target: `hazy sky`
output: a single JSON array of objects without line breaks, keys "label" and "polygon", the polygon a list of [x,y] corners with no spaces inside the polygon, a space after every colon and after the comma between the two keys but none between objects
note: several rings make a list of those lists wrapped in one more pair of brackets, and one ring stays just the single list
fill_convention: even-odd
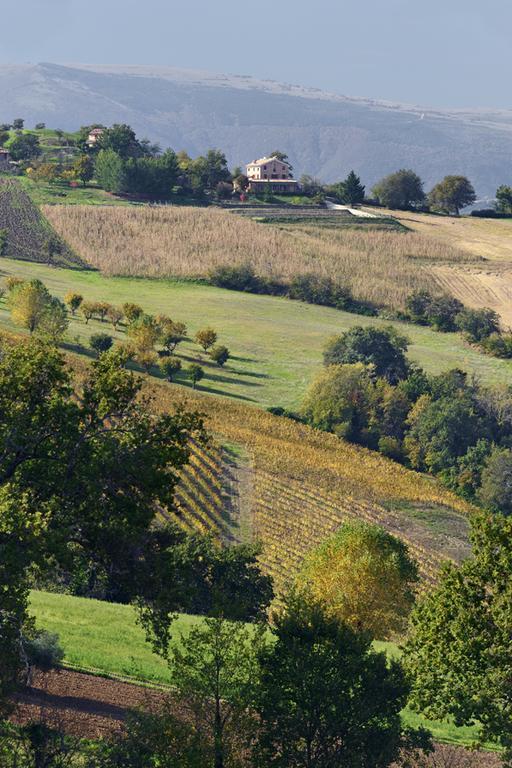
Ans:
[{"label": "hazy sky", "polygon": [[73,62],[115,64],[157,64],[241,74],[318,87],[344,94],[419,103],[436,106],[486,106],[512,108],[510,85],[512,69],[512,0],[294,0],[74,0],[28,0],[13,2],[2,3],[1,63]]}]

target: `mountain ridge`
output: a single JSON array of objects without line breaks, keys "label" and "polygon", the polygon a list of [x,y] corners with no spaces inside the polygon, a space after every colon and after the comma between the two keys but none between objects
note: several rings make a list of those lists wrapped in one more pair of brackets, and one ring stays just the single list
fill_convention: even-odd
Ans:
[{"label": "mountain ridge", "polygon": [[28,125],[38,122],[69,130],[94,122],[128,122],[142,135],[167,146],[197,154],[212,146],[224,149],[231,164],[241,164],[275,147],[286,148],[299,175],[306,172],[330,182],[340,178],[354,167],[368,187],[385,174],[402,167],[412,167],[424,178],[427,188],[448,173],[462,173],[471,177],[480,196],[492,196],[498,184],[509,183],[512,176],[512,110],[480,109],[443,109],[335,94],[315,89],[242,75],[229,75],[171,67],[128,65],[122,66],[42,63],[35,65],[0,65],[0,120],[7,122],[18,116],[25,117]]}]

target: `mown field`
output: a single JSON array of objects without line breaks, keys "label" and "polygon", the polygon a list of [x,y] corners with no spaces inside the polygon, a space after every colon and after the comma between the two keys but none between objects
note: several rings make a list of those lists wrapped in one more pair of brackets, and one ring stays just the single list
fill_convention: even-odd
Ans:
[{"label": "mown field", "polygon": [[[31,592],[31,610],[37,621],[38,626],[58,634],[65,653],[65,664],[83,670],[93,671],[100,674],[119,676],[156,684],[172,684],[172,673],[166,663],[152,652],[145,639],[142,629],[137,625],[135,612],[132,607],[42,592]],[[436,739],[461,744],[470,744],[476,739],[476,732],[470,728],[455,728],[451,723],[428,721],[407,709],[403,713],[404,722],[412,726],[423,725],[431,729]],[[180,615],[176,623],[174,636],[176,640],[201,620],[196,617]],[[397,654],[397,648],[391,644],[378,643],[378,649],[393,654]]]},{"label": "mown field", "polygon": [[[2,259],[0,263],[0,278],[10,275],[41,279],[52,293],[62,298],[70,290],[78,290],[86,299],[108,301],[115,304],[136,300],[150,314],[164,313],[187,323],[190,337],[201,327],[211,325],[219,332],[219,342],[228,346],[233,356],[223,370],[201,358],[207,375],[200,385],[202,391],[229,396],[255,405],[297,407],[321,364],[323,346],[330,337],[356,325],[387,325],[386,321],[292,301],[288,299],[240,293],[188,282],[126,278],[106,278],[97,272],[60,269],[26,262]],[[512,370],[512,362],[486,356],[467,346],[459,335],[437,333],[427,328],[397,322],[392,324],[411,339],[410,357],[433,373],[460,366],[486,383],[508,383]],[[107,323],[92,320],[88,325],[79,317],[72,319],[68,335],[70,347],[78,342],[86,348],[91,334],[101,330],[109,332],[118,340],[126,339],[123,331],[114,332]],[[177,350],[185,366],[199,354],[197,345],[187,341]],[[0,327],[13,329],[4,299],[0,304]],[[189,385],[183,374],[177,382]]]},{"label": "mown field", "polygon": [[353,226],[314,226],[305,222],[267,225],[222,210],[164,206],[116,208],[77,206],[44,206],[43,211],[58,232],[87,262],[107,275],[188,278],[206,277],[211,269],[220,265],[250,263],[260,276],[288,281],[297,275],[311,272],[332,278],[350,286],[356,299],[390,307],[403,307],[406,297],[414,290],[422,288],[435,289],[435,280],[423,266],[433,263],[462,262],[468,258],[465,252],[424,235],[372,227],[355,222]]}]

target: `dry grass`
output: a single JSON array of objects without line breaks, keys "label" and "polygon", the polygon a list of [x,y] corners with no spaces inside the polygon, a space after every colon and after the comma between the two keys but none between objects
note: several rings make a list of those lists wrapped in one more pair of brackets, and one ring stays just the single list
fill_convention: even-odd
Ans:
[{"label": "dry grass", "polygon": [[49,206],[42,210],[59,233],[90,264],[108,275],[197,278],[206,276],[211,269],[220,265],[250,262],[259,275],[287,280],[298,274],[313,272],[336,279],[351,286],[355,298],[384,306],[401,307],[410,291],[421,288],[435,289],[435,278],[423,268],[423,264],[465,261],[468,255],[452,246],[413,232],[375,231],[345,227],[317,227],[302,224],[266,225],[216,209],[170,207],[110,208],[82,206]]}]

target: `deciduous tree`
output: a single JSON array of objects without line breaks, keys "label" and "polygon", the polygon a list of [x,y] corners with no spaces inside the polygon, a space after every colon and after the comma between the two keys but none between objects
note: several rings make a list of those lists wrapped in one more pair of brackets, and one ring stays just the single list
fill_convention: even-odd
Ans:
[{"label": "deciduous tree", "polygon": [[451,175],[447,176],[432,189],[428,197],[430,205],[435,209],[452,214],[459,215],[461,209],[475,202],[476,196],[473,186],[469,180],[463,176]]}]

